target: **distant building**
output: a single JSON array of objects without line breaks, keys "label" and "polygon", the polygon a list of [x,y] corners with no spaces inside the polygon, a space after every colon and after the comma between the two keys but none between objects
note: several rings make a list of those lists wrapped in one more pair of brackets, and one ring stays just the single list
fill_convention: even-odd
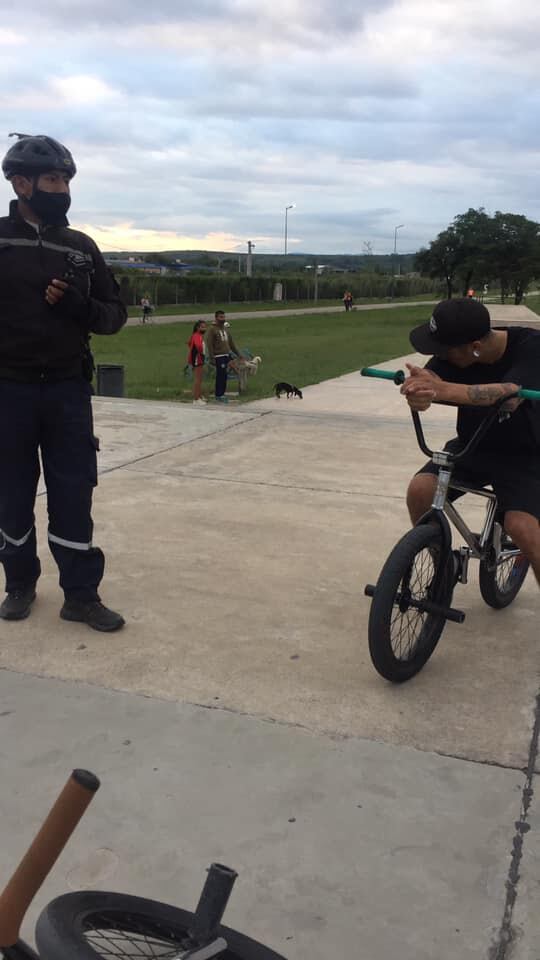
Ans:
[{"label": "distant building", "polygon": [[148,274],[157,275],[176,274],[180,273],[183,274],[194,271],[215,272],[216,268],[193,264],[189,264],[177,259],[173,262],[166,265],[153,263],[137,259],[134,257],[123,258],[105,255],[104,258],[107,265],[114,269],[128,270],[133,269]]}]

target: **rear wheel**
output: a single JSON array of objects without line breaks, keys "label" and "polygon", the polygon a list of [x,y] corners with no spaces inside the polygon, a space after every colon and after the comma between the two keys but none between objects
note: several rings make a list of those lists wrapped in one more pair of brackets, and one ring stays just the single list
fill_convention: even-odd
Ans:
[{"label": "rear wheel", "polygon": [[[100,960],[104,958],[112,960],[179,960],[192,945],[188,932],[193,923],[194,914],[162,903],[126,895],[102,892],[82,892],[61,896],[47,906],[39,918],[36,928],[36,941],[41,960]],[[220,926],[218,934],[227,941],[228,947],[214,956],[220,960],[285,960],[282,956],[251,939],[226,927]]]},{"label": "rear wheel", "polygon": [[445,607],[450,606],[453,589],[453,557],[451,551],[443,551],[441,528],[430,523],[413,528],[399,542],[388,557],[377,582],[370,612],[368,631],[370,656],[377,671],[385,678],[393,682],[404,682],[420,671],[435,649],[445,624],[445,617],[419,609],[411,603],[429,599]]},{"label": "rear wheel", "polygon": [[[479,574],[479,584],[482,597],[487,604],[497,609],[501,609],[511,604],[519,592],[526,577],[529,567],[529,561],[520,553],[506,559],[501,559],[495,567],[483,561],[480,563]],[[504,547],[511,548],[513,543],[507,542]]]}]

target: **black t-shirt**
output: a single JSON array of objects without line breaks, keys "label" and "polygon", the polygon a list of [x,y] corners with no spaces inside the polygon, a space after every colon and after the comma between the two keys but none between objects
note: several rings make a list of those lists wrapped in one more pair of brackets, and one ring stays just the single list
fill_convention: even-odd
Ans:
[{"label": "black t-shirt", "polygon": [[[476,363],[466,368],[459,368],[435,356],[425,366],[447,382],[463,384],[481,384],[510,382],[529,389],[540,390],[540,331],[518,326],[493,328],[506,331],[508,335],[506,350],[500,360],[493,364]],[[494,423],[478,446],[477,451],[496,452],[503,454],[540,455],[540,401],[525,400],[509,418]],[[490,411],[490,407],[473,405],[458,407],[457,424],[458,438],[466,443]]]}]

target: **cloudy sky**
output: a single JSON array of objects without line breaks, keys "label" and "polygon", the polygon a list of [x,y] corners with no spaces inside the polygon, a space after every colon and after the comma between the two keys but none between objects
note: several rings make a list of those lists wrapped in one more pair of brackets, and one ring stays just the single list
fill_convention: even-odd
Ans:
[{"label": "cloudy sky", "polygon": [[[363,253],[368,242],[375,253],[391,252],[398,223],[398,250],[410,253],[429,241],[456,215],[471,206],[520,213],[540,221],[540,197],[536,179],[540,157],[538,60],[540,6],[536,0],[437,0],[189,0],[29,0],[17,4],[0,1],[0,149],[7,150],[9,131],[47,133],[66,143],[74,154],[80,171],[73,185],[72,224],[90,233],[105,250],[207,249],[245,251],[247,239],[256,243],[255,252],[283,252],[285,206],[295,203],[288,216],[289,252]],[[10,198],[11,186],[2,180],[2,205]]]}]

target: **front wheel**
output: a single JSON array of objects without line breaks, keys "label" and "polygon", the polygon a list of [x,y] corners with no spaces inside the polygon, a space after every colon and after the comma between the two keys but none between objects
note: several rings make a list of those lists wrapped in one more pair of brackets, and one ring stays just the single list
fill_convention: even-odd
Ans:
[{"label": "front wheel", "polygon": [[[46,907],[40,916],[36,928],[36,941],[41,960],[140,960],[179,960],[191,946],[188,933],[194,918],[194,914],[165,904],[132,896],[113,893],[84,891],[60,896]],[[284,960],[282,956],[251,939],[226,927],[220,926],[218,935],[227,941],[228,947],[216,955],[216,960]]]},{"label": "front wheel", "polygon": [[413,528],[398,543],[390,554],[381,572],[375,589],[370,613],[368,631],[370,655],[375,668],[384,678],[394,682],[404,682],[420,671],[434,651],[445,624],[445,617],[423,611],[412,605],[411,601],[431,600],[444,607],[450,607],[453,589],[453,559],[451,551],[443,551],[441,528],[432,524],[425,524]]},{"label": "front wheel", "polygon": [[481,560],[479,571],[479,584],[482,597],[486,603],[496,609],[501,609],[511,604],[521,589],[529,568],[529,563],[521,552],[510,557],[500,559],[495,567]]}]

